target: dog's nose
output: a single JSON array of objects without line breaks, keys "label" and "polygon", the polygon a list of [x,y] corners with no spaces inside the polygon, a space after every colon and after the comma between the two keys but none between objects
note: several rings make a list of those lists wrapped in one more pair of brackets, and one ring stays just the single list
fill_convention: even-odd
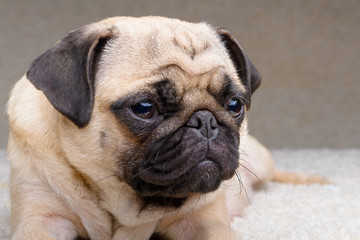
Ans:
[{"label": "dog's nose", "polygon": [[201,111],[196,111],[191,117],[186,124],[186,126],[193,129],[194,131],[198,136],[199,137],[204,138],[209,140],[213,139],[217,137],[219,131],[218,127],[218,123],[215,117],[210,111],[204,110],[199,110]]}]

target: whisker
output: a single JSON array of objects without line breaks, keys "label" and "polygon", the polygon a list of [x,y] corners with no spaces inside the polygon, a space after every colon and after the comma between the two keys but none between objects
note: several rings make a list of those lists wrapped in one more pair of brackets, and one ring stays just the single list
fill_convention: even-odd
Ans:
[{"label": "whisker", "polygon": [[123,185],[119,192],[117,202],[118,202],[117,207],[117,215],[120,215],[121,214],[120,209],[120,198],[124,189],[124,188],[126,185],[127,184],[123,184]]},{"label": "whisker", "polygon": [[[260,213],[256,210],[252,204],[247,191],[242,181],[241,180],[240,174],[236,171],[236,175],[239,181],[241,191],[240,189],[240,191],[239,195],[241,194],[242,190],[244,190],[246,197],[250,207],[258,214]],[[239,197],[238,202],[240,199]]]},{"label": "whisker", "polygon": [[239,186],[240,191],[238,195],[242,195],[241,194],[244,188],[245,191],[245,188],[242,181],[241,177],[237,170],[236,169],[235,174],[238,180]]},{"label": "whisker", "polygon": [[90,183],[88,184],[90,185],[98,183],[111,177],[115,177],[116,175],[117,174],[112,174],[110,175],[109,175],[105,177]]},{"label": "whisker", "polygon": [[[261,189],[266,192],[266,188],[265,185],[262,180],[258,177],[256,173],[244,165],[240,163],[239,162],[240,167],[241,167],[253,175],[257,180],[257,182],[261,185]],[[240,158],[241,161],[244,162],[249,163],[248,161]]]},{"label": "whisker", "polygon": [[134,178],[147,171],[151,169],[152,168],[154,167],[152,166],[149,167],[145,169],[144,169],[138,173],[133,176],[132,177],[130,181],[134,180]]},{"label": "whisker", "polygon": [[254,176],[255,176],[257,180],[261,185],[263,190],[266,192],[266,190],[265,185],[259,177],[252,171],[248,168],[241,164],[240,163],[241,167],[242,167],[249,172]]}]

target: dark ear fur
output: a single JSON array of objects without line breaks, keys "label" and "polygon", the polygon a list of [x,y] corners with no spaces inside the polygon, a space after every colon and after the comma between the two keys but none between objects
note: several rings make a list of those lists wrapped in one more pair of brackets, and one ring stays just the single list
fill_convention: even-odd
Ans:
[{"label": "dark ear fur", "polygon": [[94,81],[97,61],[106,42],[112,35],[110,29],[103,32],[96,32],[89,34],[85,34],[84,28],[71,32],[59,42],[36,59],[31,65],[27,73],[27,78],[33,83],[35,87],[42,91],[53,106],[61,113],[68,118],[80,128],[86,126],[89,122],[91,117],[94,100]]},{"label": "dark ear fur", "polygon": [[261,77],[260,74],[248,57],[236,39],[225,29],[221,28],[217,28],[217,32],[223,44],[226,48],[230,56],[230,57],[234,64],[238,75],[242,81],[247,90],[248,98],[250,102],[251,96],[260,85],[261,81]]}]

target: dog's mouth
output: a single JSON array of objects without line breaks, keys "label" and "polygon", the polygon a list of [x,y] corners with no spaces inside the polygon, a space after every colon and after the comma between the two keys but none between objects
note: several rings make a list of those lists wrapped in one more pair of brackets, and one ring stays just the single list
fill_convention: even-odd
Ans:
[{"label": "dog's mouth", "polygon": [[145,205],[156,205],[163,206],[180,207],[188,198],[193,193],[205,193],[213,191],[217,189],[221,183],[220,172],[220,166],[215,162],[209,159],[206,159],[201,161],[190,170],[183,175],[166,183],[162,180],[160,184],[157,182],[158,178],[154,175],[150,176],[146,174],[141,174],[137,181],[138,186],[133,186],[137,191],[139,195],[144,201]]},{"label": "dog's mouth", "polygon": [[205,159],[200,161],[193,166],[189,167],[185,167],[168,172],[164,171],[162,172],[157,169],[153,169],[149,168],[139,174],[136,185],[132,186],[143,196],[157,196],[183,198],[192,193],[205,193],[216,190],[220,184],[221,180],[221,170],[219,165],[211,159]]},{"label": "dog's mouth", "polygon": [[[170,162],[169,164],[158,164],[154,165],[146,166],[144,171],[140,172],[139,177],[144,181],[155,185],[162,186],[166,186],[170,184],[176,184],[180,183],[193,176],[198,177],[196,173],[203,171],[210,172],[216,168],[216,172],[220,171],[218,164],[210,158],[206,158],[196,162],[192,165],[187,161],[180,161],[176,164]],[[173,166],[167,166],[171,164]]]},{"label": "dog's mouth", "polygon": [[[146,205],[155,205],[176,207],[180,207],[188,198],[192,193],[207,193],[216,190],[222,182],[221,169],[218,163],[217,163],[211,159],[205,159],[200,161],[183,174],[175,177],[177,171],[170,172],[163,175],[149,170],[141,172],[138,177],[134,178],[131,186],[135,189],[139,196],[139,197],[143,199]],[[172,179],[171,175],[175,176]]]},{"label": "dog's mouth", "polygon": [[218,189],[222,181],[229,179],[233,176],[238,165],[238,157],[239,137],[236,132],[230,131],[228,127],[218,124],[212,123],[205,128],[195,128],[193,121],[188,123],[176,131],[164,137],[150,141],[143,151],[138,151],[142,155],[134,156],[131,164],[126,172],[125,180],[136,192],[138,196],[144,199],[150,199],[154,201],[159,205],[168,205],[167,202],[172,202],[172,205],[176,205],[188,198],[191,195],[197,193],[208,193]]},{"label": "dog's mouth", "polygon": [[147,204],[149,203],[164,206],[172,206],[176,207],[181,204],[191,195],[197,193],[208,193],[218,189],[222,181],[229,179],[233,176],[238,165],[238,147],[236,144],[232,145],[225,144],[222,140],[209,142],[204,140],[192,141],[185,139],[190,146],[183,147],[180,142],[172,151],[163,146],[164,152],[159,150],[155,151],[152,158],[146,155],[142,158],[147,160],[140,163],[133,171],[129,177],[131,177],[127,182],[137,193],[139,197],[143,198]]}]

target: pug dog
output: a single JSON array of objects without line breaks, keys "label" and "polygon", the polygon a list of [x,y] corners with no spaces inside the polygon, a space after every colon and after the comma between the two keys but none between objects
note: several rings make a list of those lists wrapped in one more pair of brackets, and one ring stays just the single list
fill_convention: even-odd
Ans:
[{"label": "pug dog", "polygon": [[248,134],[246,115],[250,107],[252,95],[260,85],[261,76],[235,38],[227,30],[204,23],[192,23],[161,17],[115,17],[84,26],[70,33],[34,61],[25,76],[18,81],[12,90],[7,109],[10,128],[8,151],[11,167],[10,187],[12,239],[91,239],[96,240],[119,239],[148,239],[152,238],[171,239],[238,239],[237,235],[230,225],[231,218],[240,214],[255,183],[273,180],[275,171],[269,151]]}]

